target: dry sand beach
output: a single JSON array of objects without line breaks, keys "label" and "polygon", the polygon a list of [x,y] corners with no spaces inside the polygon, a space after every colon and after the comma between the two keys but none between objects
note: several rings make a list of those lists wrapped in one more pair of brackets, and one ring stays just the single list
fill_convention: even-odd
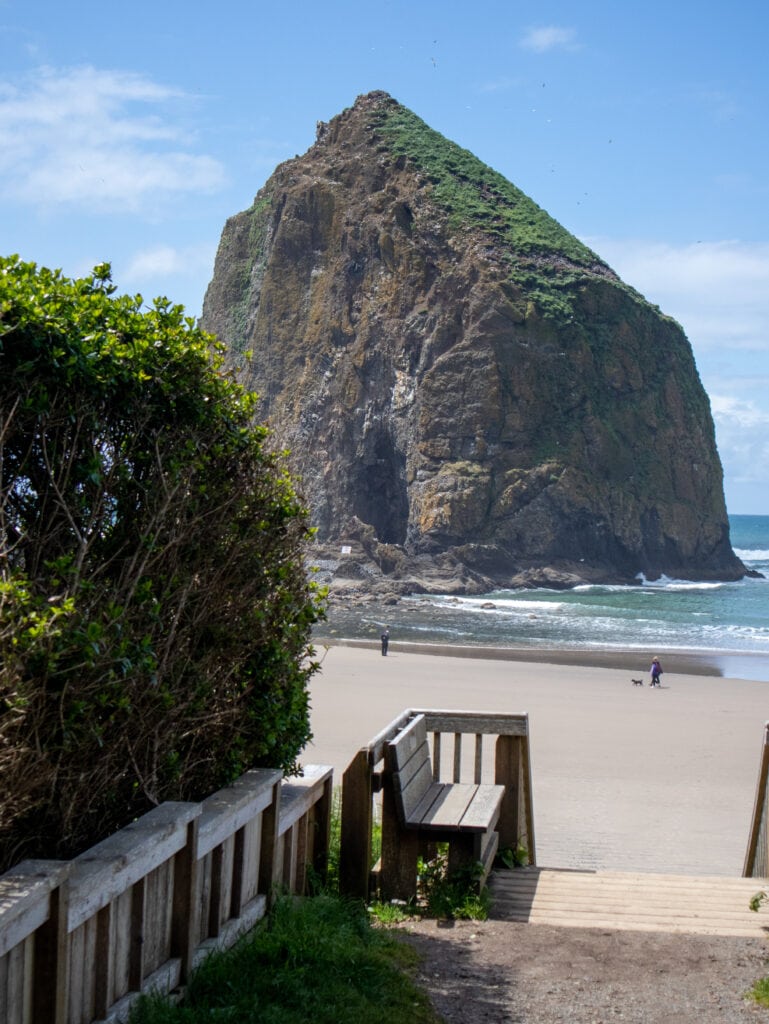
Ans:
[{"label": "dry sand beach", "polygon": [[[769,718],[769,682],[715,676],[712,661],[653,652],[640,660],[637,654],[539,655],[544,660],[518,660],[531,654],[512,652],[464,651],[474,657],[447,656],[440,648],[407,648],[391,643],[388,657],[382,657],[377,646],[318,646],[322,667],[311,687],[313,741],[304,752],[304,762],[332,763],[338,779],[354,753],[406,707],[529,712],[537,859],[540,866],[598,868],[701,875],[740,875],[751,821],[764,722]],[[648,687],[648,663],[652,653],[661,654],[665,671],[661,689]],[[631,678],[644,677],[644,687],[631,685]],[[764,669],[764,659],[756,659],[757,673]]]}]

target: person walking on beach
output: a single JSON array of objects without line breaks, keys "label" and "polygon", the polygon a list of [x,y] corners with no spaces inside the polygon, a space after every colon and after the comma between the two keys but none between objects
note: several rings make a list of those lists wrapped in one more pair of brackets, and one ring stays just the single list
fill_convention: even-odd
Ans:
[{"label": "person walking on beach", "polygon": [[381,650],[382,656],[387,656],[389,641],[389,629],[385,627],[385,629],[381,635]]},{"label": "person walking on beach", "polygon": [[652,660],[650,672],[651,676],[651,681],[650,683],[651,687],[660,687],[660,678],[663,673],[663,670],[659,658],[655,656]]}]

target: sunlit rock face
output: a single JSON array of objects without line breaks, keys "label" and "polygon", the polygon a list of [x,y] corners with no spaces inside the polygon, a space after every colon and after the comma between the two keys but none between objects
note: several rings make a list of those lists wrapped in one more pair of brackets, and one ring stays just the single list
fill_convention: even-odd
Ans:
[{"label": "sunlit rock face", "polygon": [[570,585],[579,581],[630,581],[639,573],[695,579],[739,578],[746,570],[732,552],[711,414],[688,341],[678,325],[618,278],[609,267],[504,178],[435,132],[385,93],[370,93],[318,130],[316,143],[306,153],[279,166],[249,208],[225,224],[201,324],[225,342],[228,363],[260,398],[259,412],[290,455],[318,532],[319,551],[351,545],[355,556],[414,589],[480,590],[491,585]]}]

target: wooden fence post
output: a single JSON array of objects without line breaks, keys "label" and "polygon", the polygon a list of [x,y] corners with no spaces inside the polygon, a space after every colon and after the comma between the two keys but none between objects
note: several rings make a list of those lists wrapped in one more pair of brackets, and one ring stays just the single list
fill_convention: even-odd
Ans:
[{"label": "wooden fence post", "polygon": [[339,875],[340,891],[344,894],[364,899],[368,899],[371,858],[373,814],[372,803],[372,774],[370,766],[368,748],[363,748],[357,752],[344,774],[342,785],[342,806]]},{"label": "wooden fence post", "polygon": [[520,804],[521,786],[521,737],[500,735],[497,740],[495,751],[495,783],[505,786],[498,827],[500,850],[509,848],[515,851],[522,833],[523,809]]},{"label": "wooden fence post", "polygon": [[272,902],[274,895],[274,885],[279,882],[282,875],[282,861],[279,847],[280,843],[279,830],[281,794],[281,782],[278,778],[272,787],[272,799],[270,805],[264,809],[262,819],[262,827],[260,861],[259,868],[259,891],[265,894],[268,904]]},{"label": "wooden fence post", "polygon": [[325,882],[327,878],[329,854],[331,820],[333,799],[333,775],[325,781],[323,787],[323,796],[314,807],[311,865],[316,876]]},{"label": "wooden fence post", "polygon": [[181,960],[181,981],[186,983],[193,965],[194,954],[198,944],[200,929],[200,903],[198,897],[198,880],[199,862],[196,855],[199,820],[198,815],[188,823],[186,844],[174,857],[174,890],[173,895],[171,953]]},{"label": "wooden fence post", "polygon": [[68,879],[69,865],[64,863],[27,861],[21,864],[20,868],[37,869],[41,874],[51,872],[59,874],[58,884],[51,890],[49,898],[49,913],[46,921],[34,934],[34,967],[32,989],[33,1008],[32,1019],[36,1024],[67,1024],[69,1005],[69,977],[70,973],[67,925],[69,885]]}]

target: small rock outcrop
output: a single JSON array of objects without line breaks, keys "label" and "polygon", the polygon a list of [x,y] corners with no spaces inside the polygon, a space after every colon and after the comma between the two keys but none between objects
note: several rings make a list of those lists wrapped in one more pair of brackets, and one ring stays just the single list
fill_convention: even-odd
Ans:
[{"label": "small rock outcrop", "polygon": [[629,582],[639,575],[732,580],[746,574],[730,545],[720,466],[709,405],[685,333],[507,180],[437,133],[383,92],[365,95],[329,123],[318,123],[317,141],[306,153],[279,166],[249,208],[225,224],[201,324],[220,337],[241,380],[260,395],[260,412],[291,455],[318,532],[319,556],[334,559],[343,574],[359,572],[395,593],[411,590],[476,591],[507,585],[570,586],[582,581]]}]

